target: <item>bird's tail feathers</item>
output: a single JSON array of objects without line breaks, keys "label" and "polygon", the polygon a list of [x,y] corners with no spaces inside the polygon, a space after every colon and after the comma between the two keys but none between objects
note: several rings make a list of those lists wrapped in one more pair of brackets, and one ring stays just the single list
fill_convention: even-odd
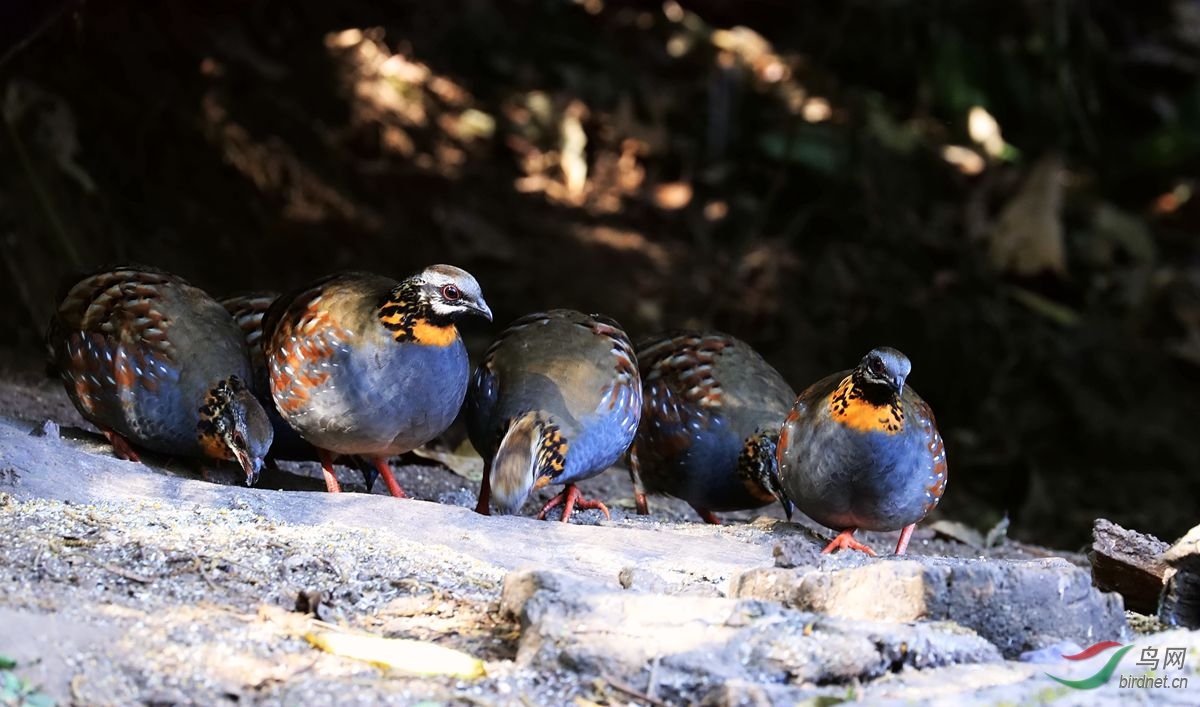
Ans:
[{"label": "bird's tail feathers", "polygon": [[553,481],[564,469],[568,444],[559,426],[551,416],[539,411],[529,411],[512,420],[499,445],[492,464],[491,492],[493,505],[501,512],[512,513],[518,511],[532,491]]}]

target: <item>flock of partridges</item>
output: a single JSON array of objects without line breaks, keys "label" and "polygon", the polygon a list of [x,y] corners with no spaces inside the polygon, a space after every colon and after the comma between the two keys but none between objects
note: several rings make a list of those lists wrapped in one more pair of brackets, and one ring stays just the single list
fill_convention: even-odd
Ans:
[{"label": "flock of partridges", "polygon": [[419,447],[446,431],[463,407],[471,442],[486,462],[477,511],[517,513],[534,490],[553,484],[565,488],[540,510],[539,518],[561,503],[564,522],[575,507],[608,510],[602,502],[583,498],[576,484],[627,458],[639,513],[648,513],[647,492],[684,498],[707,522],[717,522],[714,512],[762,507],[776,500],[841,533],[825,549],[849,548],[872,552],[852,537],[856,529],[902,532],[895,552],[904,553],[914,527],[939,503],[947,481],[946,453],[930,409],[906,382],[911,363],[894,348],[874,348],[853,369],[824,377],[797,395],[774,369],[744,342],[718,332],[670,331],[635,347],[616,320],[564,309],[526,315],[501,332],[471,376],[468,355],[454,322],[465,316],[493,317],[475,277],[455,266],[435,265],[401,281],[361,272],[331,274],[289,294],[253,293],[219,301],[175,275],[138,265],[106,269],[73,282],[62,298],[46,332],[51,360],[77,410],[106,435],[118,457],[138,461],[138,447],[166,454],[235,461],[254,485],[264,464],[274,459],[320,460],[329,492],[341,491],[332,464],[338,456],[359,467],[370,484],[378,474],[393,496],[404,497],[387,458]]}]

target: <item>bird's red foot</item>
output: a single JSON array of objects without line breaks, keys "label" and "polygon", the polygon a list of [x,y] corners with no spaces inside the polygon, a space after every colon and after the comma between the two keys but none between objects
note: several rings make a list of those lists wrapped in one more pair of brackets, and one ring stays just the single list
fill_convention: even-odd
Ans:
[{"label": "bird's red foot", "polygon": [[649,515],[648,503],[648,499],[646,494],[642,492],[635,492],[634,496],[636,512],[639,515]]},{"label": "bird's red foot", "polygon": [[895,555],[901,555],[905,554],[909,542],[915,528],[916,524],[914,523],[903,528],[895,550]]},{"label": "bird's red foot", "polygon": [[327,488],[328,493],[341,493],[340,485],[334,472],[333,463],[333,454],[327,450],[319,449],[318,454]]},{"label": "bird's red foot", "polygon": [[477,514],[486,515],[490,515],[490,463],[485,460],[480,492],[475,510]]},{"label": "bird's red foot", "polygon": [[640,471],[640,463],[636,443],[628,449],[627,462],[634,494],[635,506],[637,515],[648,515],[649,513],[647,496],[641,476]]},{"label": "bird's red foot", "polygon": [[121,435],[111,430],[102,428],[101,431],[112,446],[114,454],[119,459],[141,463],[140,457],[127,440]]},{"label": "bird's red foot", "polygon": [[545,519],[548,511],[561,503],[563,507],[561,522],[567,522],[574,508],[587,509],[598,509],[602,511],[607,519],[611,520],[611,515],[605,504],[597,500],[583,498],[581,492],[575,484],[568,484],[563,492],[550,499],[543,507],[537,518],[541,521]]},{"label": "bird's red foot", "polygon": [[385,457],[373,457],[371,460],[376,469],[383,478],[390,494],[394,497],[399,498],[406,498],[407,496],[395,479],[391,469]]},{"label": "bird's red foot", "polygon": [[869,547],[861,543],[854,539],[853,535],[857,528],[851,528],[843,531],[837,536],[822,550],[822,554],[827,554],[839,550],[855,550],[866,553],[871,556],[876,556],[876,553]]},{"label": "bird's red foot", "polygon": [[710,510],[697,508],[693,507],[696,512],[705,523],[715,525],[721,525],[722,521]]}]

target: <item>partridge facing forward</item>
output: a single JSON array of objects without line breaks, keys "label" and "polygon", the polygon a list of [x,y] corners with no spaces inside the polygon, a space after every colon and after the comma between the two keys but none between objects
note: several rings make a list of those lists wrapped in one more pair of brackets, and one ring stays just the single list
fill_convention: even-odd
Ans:
[{"label": "partridge facing forward", "polygon": [[319,450],[328,490],[341,491],[331,465],[335,454],[370,457],[393,496],[405,496],[387,464],[387,457],[412,450],[441,433],[452,423],[463,402],[469,375],[467,352],[454,322],[465,315],[492,317],[475,278],[465,271],[449,265],[434,265],[402,281],[366,273],[344,273],[326,277],[274,302],[262,324],[272,397],[286,422]]},{"label": "partridge facing forward", "polygon": [[895,552],[903,555],[915,526],[939,503],[946,486],[948,470],[944,447],[931,409],[906,382],[912,365],[900,351],[884,347],[871,350],[852,371],[838,372],[819,381],[800,394],[781,429],[777,452],[783,488],[796,507],[814,520],[840,533],[823,551],[848,548],[874,554],[872,550],[852,537],[858,528],[876,531],[902,530]]},{"label": "partridge facing forward", "polygon": [[242,467],[248,485],[255,483],[273,437],[267,414],[248,388],[252,373],[247,350],[237,325],[220,304],[179,277],[153,269],[128,266],[89,275],[71,286],[51,319],[46,338],[52,360],[76,409],[107,436],[118,457],[138,461],[134,446],[166,454],[234,460]]},{"label": "partridge facing forward", "polygon": [[643,343],[637,353],[642,378],[643,402],[641,421],[629,457],[638,513],[648,513],[645,491],[665,493],[686,500],[707,523],[720,523],[712,512],[758,508],[780,499],[789,517],[792,509],[781,491],[775,454],[781,424],[797,395],[780,375],[746,343],[720,332],[670,332]]},{"label": "partridge facing forward", "polygon": [[604,503],[581,498],[576,483],[601,473],[624,455],[635,433],[641,409],[641,389],[633,348],[626,334],[615,321],[599,315],[588,315],[567,309],[523,316],[506,329],[491,347],[472,378],[465,415],[472,444],[486,462],[477,511],[487,515],[490,504],[506,514],[518,511],[533,490],[554,483],[567,487],[542,508],[539,519],[560,502],[564,505],[561,521],[567,521],[574,507],[599,509],[609,515]]}]

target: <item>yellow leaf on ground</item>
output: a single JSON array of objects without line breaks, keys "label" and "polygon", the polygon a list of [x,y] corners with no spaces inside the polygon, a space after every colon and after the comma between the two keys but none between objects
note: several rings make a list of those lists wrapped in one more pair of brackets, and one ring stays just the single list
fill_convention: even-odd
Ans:
[{"label": "yellow leaf on ground", "polygon": [[305,634],[305,639],[315,647],[338,656],[367,662],[382,668],[414,676],[447,676],[471,679],[482,677],[486,675],[483,661],[463,652],[424,641],[405,639],[393,639],[376,636],[325,631],[315,631]]}]

